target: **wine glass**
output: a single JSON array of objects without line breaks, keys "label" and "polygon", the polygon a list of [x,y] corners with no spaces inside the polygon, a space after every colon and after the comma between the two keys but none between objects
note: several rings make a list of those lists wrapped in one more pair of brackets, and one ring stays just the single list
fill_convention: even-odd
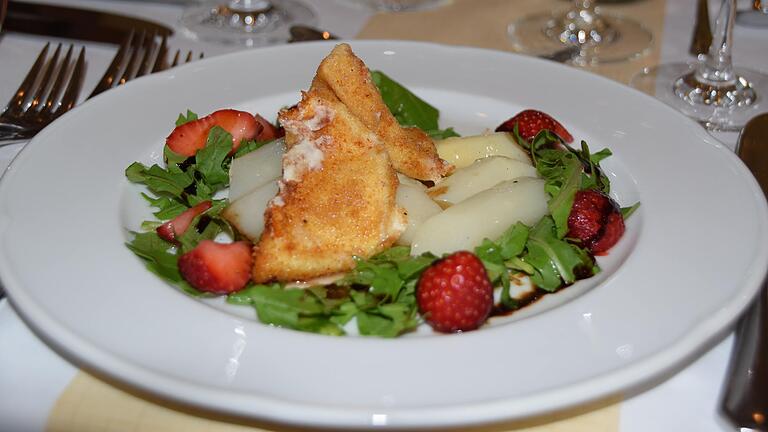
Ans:
[{"label": "wine glass", "polygon": [[702,60],[692,63],[673,63],[645,69],[630,81],[630,85],[646,92],[653,94],[660,100],[698,121],[709,130],[724,131],[738,131],[752,117],[761,112],[768,110],[768,103],[763,101],[768,93],[768,74],[743,68],[734,68],[731,55],[732,49],[732,36],[736,6],[736,0],[723,0],[715,25],[712,43],[706,56],[700,56]]},{"label": "wine glass", "polygon": [[622,61],[641,56],[650,49],[653,38],[650,32],[638,22],[619,16],[602,13],[593,0],[573,0],[571,7],[567,11],[554,14],[549,13],[527,16],[509,25],[508,33],[517,50],[527,54],[539,56],[548,56],[573,47],[579,47],[579,53],[571,60],[577,64],[592,64]]},{"label": "wine glass", "polygon": [[182,15],[181,22],[187,31],[194,37],[202,40],[235,45],[260,46],[287,42],[290,37],[290,27],[294,25],[313,26],[316,20],[316,14],[310,7],[298,0],[205,0],[186,9]]}]

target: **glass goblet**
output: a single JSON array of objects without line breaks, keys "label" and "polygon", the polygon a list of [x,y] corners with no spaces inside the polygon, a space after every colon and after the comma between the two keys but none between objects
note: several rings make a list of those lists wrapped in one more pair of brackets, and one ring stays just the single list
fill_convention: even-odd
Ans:
[{"label": "glass goblet", "polygon": [[759,113],[768,110],[768,104],[762,101],[768,94],[768,74],[743,68],[734,68],[732,60],[732,37],[736,5],[736,0],[723,0],[713,31],[713,41],[706,56],[700,56],[702,61],[690,63],[671,63],[645,69],[631,80],[630,85],[650,94],[694,119],[710,130],[725,131],[739,131],[749,119]]},{"label": "glass goblet", "polygon": [[316,14],[310,7],[298,0],[205,0],[186,9],[182,16],[181,21],[187,31],[194,37],[202,40],[234,45],[261,46],[288,42],[290,35],[290,27],[294,25],[313,26],[316,20]]},{"label": "glass goblet", "polygon": [[572,5],[567,11],[554,14],[546,13],[526,16],[508,26],[508,33],[517,50],[527,54],[539,56],[548,56],[574,46],[579,47],[579,54],[571,60],[578,64],[595,64],[628,60],[643,55],[650,47],[653,39],[651,33],[638,22],[615,15],[604,14],[596,6],[594,0],[573,0]]}]

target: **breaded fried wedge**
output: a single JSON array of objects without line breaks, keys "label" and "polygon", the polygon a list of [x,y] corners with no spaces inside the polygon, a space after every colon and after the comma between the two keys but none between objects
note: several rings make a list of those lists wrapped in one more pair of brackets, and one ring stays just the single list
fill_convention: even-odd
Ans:
[{"label": "breaded fried wedge", "polygon": [[440,158],[430,137],[418,128],[402,128],[384,103],[377,88],[370,78],[370,73],[363,61],[354,54],[348,44],[339,44],[332,51],[319,65],[313,87],[322,87],[324,83],[349,109],[357,117],[384,142],[395,169],[410,177],[422,180],[438,181],[453,170],[453,166]]},{"label": "breaded fried wedge", "polygon": [[254,264],[252,277],[255,283],[300,281],[352,269],[355,265],[354,257],[369,257],[392,245],[406,227],[405,210],[396,205],[395,198],[398,181],[383,143],[334,97],[322,97],[315,91],[305,92],[299,105],[279,113],[280,122],[296,140],[283,159],[283,174],[278,195],[271,201],[265,213],[265,229],[253,250]]}]

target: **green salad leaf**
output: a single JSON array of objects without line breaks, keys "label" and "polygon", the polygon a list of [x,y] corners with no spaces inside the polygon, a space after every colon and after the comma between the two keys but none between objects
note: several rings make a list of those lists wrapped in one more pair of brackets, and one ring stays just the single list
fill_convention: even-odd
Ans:
[{"label": "green salad leaf", "polygon": [[[516,125],[511,136],[528,151],[539,175],[545,180],[549,213],[531,227],[519,222],[507,228],[497,239],[486,239],[473,250],[484,265],[493,285],[500,289],[501,307],[511,310],[518,307],[518,302],[510,295],[511,283],[516,274],[528,275],[537,289],[554,292],[582,278],[591,277],[600,271],[593,256],[567,239],[567,222],[577,191],[584,189],[597,189],[609,194],[610,181],[600,168],[600,162],[612,154],[607,148],[593,154],[583,140],[578,149],[571,148],[550,131],[542,131],[529,141],[521,138]],[[253,307],[259,320],[266,324],[330,335],[343,335],[354,321],[359,335],[395,337],[413,330],[421,323],[416,298],[416,288],[422,272],[440,258],[430,253],[412,257],[410,247],[395,246],[367,259],[356,259],[355,268],[332,284],[301,289],[288,288],[281,284],[249,284],[243,290],[227,295],[227,303]],[[183,279],[178,269],[178,258],[205,239],[213,239],[223,233],[236,237],[234,229],[219,215],[229,202],[212,198],[228,185],[231,161],[261,147],[265,142],[243,141],[234,155],[230,155],[232,136],[219,126],[210,130],[205,147],[189,159],[164,147],[165,168],[156,164],[148,167],[136,161],[124,171],[129,181],[146,186],[148,193],[141,194],[154,209],[155,220],[142,223],[147,232],[135,232],[126,246],[144,261],[150,271],[192,296],[208,295],[193,288]],[[451,128],[440,129],[438,110],[380,71],[372,71],[371,76],[388,108],[402,126],[420,128],[435,140],[459,135]],[[192,227],[171,244],[160,238],[154,230],[162,221],[169,220],[204,200],[211,200],[212,207],[192,221]],[[197,115],[189,110],[178,117],[176,124],[180,125],[197,119]],[[625,219],[637,209],[639,203],[621,210]]]},{"label": "green salad leaf", "polygon": [[440,129],[438,124],[439,116],[439,111],[434,107],[382,72],[378,71],[371,71],[372,80],[379,90],[383,100],[400,125],[407,127],[417,127],[421,129],[434,139],[442,139],[454,136],[459,136],[452,128]]}]

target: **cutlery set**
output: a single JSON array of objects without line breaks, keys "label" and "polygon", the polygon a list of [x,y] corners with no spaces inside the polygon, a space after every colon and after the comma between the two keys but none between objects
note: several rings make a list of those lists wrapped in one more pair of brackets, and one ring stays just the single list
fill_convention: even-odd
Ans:
[{"label": "cutlery set", "polygon": [[[78,100],[85,68],[85,48],[80,49],[77,60],[73,62],[72,58],[73,46],[69,47],[63,59],[59,60],[62,47],[60,43],[49,59],[48,54],[50,44],[46,44],[41,51],[28,73],[0,116],[0,146],[31,138],[54,120],[74,107]],[[181,51],[177,49],[172,60],[168,60],[167,36],[142,31],[139,35],[131,31],[123,41],[109,66],[87,99],[138,77],[177,66],[181,62],[187,63],[193,60],[193,51],[188,51],[184,59],[181,58]]]}]

